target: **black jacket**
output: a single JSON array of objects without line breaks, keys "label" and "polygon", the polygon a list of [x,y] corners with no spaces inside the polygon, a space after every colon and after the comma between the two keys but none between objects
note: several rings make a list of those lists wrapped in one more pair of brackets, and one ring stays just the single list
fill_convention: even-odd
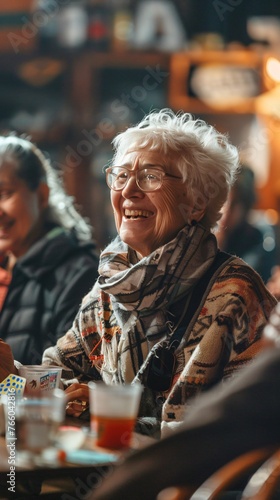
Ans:
[{"label": "black jacket", "polygon": [[31,247],[27,253],[17,261],[13,271],[11,283],[0,314],[0,337],[11,345],[13,352],[14,358],[24,364],[39,364],[44,350],[55,343],[70,327],[77,312],[83,297],[92,287],[97,277],[98,259],[93,242],[80,242],[73,231],[66,231],[59,227],[55,227]]}]

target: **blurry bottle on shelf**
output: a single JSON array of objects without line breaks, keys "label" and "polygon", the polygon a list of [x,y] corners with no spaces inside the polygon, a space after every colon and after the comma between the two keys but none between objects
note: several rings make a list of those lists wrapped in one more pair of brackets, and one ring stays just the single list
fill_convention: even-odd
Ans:
[{"label": "blurry bottle on shelf", "polygon": [[76,0],[68,3],[60,8],[58,15],[58,28],[57,41],[59,46],[67,48],[78,48],[84,46],[87,40],[88,24],[88,15],[86,11],[86,6],[85,2]]},{"label": "blurry bottle on shelf", "polygon": [[106,51],[110,49],[112,28],[112,21],[111,10],[107,2],[103,0],[88,0],[87,11],[88,17],[87,44],[88,46],[97,50]]},{"label": "blurry bottle on shelf", "polygon": [[57,2],[53,2],[53,0],[35,0],[33,4],[32,12],[32,16],[33,22],[38,34],[38,46],[41,51],[52,49],[57,46],[58,20],[59,6]]},{"label": "blurry bottle on shelf", "polygon": [[85,0],[70,0],[61,4],[52,0],[36,0],[33,9],[33,18],[37,26],[39,42],[39,46],[41,50],[53,49],[57,47],[70,48],[80,47],[86,44],[87,37],[88,19],[86,9],[86,4]]},{"label": "blurry bottle on shelf", "polygon": [[138,3],[135,14],[135,27],[133,40],[135,48],[146,50],[156,50],[170,52],[178,50],[183,50],[186,46],[186,34],[182,22],[173,2],[166,0],[146,0]]},{"label": "blurry bottle on shelf", "polygon": [[112,0],[111,2],[113,14],[112,19],[112,39],[111,46],[112,50],[119,51],[126,50],[130,49],[132,45],[133,35],[133,17],[132,10],[130,4],[130,0]]}]

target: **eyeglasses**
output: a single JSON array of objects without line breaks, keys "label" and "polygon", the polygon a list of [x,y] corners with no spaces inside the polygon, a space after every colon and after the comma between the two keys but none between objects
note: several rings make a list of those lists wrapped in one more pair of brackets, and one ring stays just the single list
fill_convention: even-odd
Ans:
[{"label": "eyeglasses", "polygon": [[165,177],[177,179],[181,179],[181,178],[166,173],[161,169],[156,167],[150,168],[145,168],[138,170],[133,171],[125,167],[121,166],[113,166],[105,169],[106,177],[106,181],[109,188],[115,191],[119,191],[123,189],[127,184],[132,175],[135,175],[136,179],[136,183],[140,190],[146,192],[150,192],[155,191],[161,188],[163,181]]}]

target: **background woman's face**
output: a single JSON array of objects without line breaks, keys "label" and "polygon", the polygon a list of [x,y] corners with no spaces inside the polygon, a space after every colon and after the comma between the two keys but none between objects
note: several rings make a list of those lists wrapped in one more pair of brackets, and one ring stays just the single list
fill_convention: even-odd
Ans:
[{"label": "background woman's face", "polygon": [[[153,192],[145,193],[138,188],[134,176],[132,176],[122,191],[111,191],[111,200],[114,212],[116,227],[121,239],[142,256],[146,256],[175,237],[179,230],[183,228],[190,219],[189,215],[190,211],[185,188],[180,179],[165,178],[160,189]],[[126,154],[118,163],[134,171],[149,166],[161,167],[167,173],[180,177],[180,174],[176,168],[176,163],[169,161],[160,152],[140,150],[136,150]]]},{"label": "background woman's face", "polygon": [[34,241],[34,233],[42,211],[44,203],[42,203],[41,191],[41,187],[34,191],[31,191],[26,183],[15,175],[15,164],[11,161],[2,164],[0,170],[0,252],[12,252],[17,258],[25,253]]}]

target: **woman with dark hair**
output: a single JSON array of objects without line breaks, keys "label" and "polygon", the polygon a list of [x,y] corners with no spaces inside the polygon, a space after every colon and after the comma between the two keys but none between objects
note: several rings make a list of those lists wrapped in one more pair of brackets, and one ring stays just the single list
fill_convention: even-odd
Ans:
[{"label": "woman with dark hair", "polygon": [[91,237],[91,229],[75,209],[72,198],[66,195],[58,175],[42,152],[28,140],[12,135],[0,137],[0,254],[4,257],[0,269],[0,327],[1,337],[11,346],[15,359],[25,364],[33,364],[40,363],[42,354],[45,348],[56,343],[57,339],[70,327],[83,296],[87,293],[97,276],[98,260]]},{"label": "woman with dark hair", "polygon": [[[252,217],[252,212],[257,200],[257,193],[255,183],[255,176],[253,170],[244,164],[230,192],[227,202],[224,207],[223,216],[219,222],[219,230],[216,234],[220,249],[231,254],[236,255],[242,259],[261,275],[265,283],[271,275],[271,271],[276,262],[276,238],[273,226],[268,223],[264,216]],[[270,293],[274,293],[272,289]]]}]

